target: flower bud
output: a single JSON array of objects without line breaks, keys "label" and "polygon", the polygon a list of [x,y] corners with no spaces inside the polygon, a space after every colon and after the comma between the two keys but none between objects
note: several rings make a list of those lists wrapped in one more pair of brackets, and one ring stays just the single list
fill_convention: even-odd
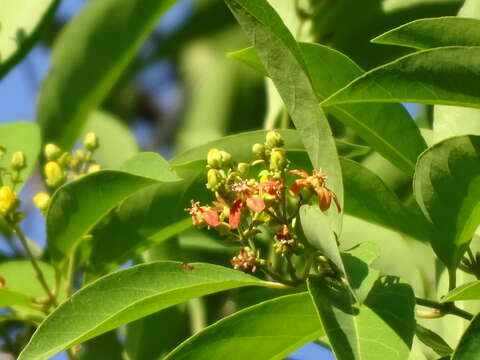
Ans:
[{"label": "flower bud", "polygon": [[60,148],[56,145],[52,143],[50,143],[45,146],[44,151],[45,156],[48,161],[53,161],[58,159],[62,154],[62,152]]},{"label": "flower bud", "polygon": [[266,136],[266,141],[265,145],[270,148],[282,147],[284,144],[282,137],[280,133],[276,131],[269,131]]},{"label": "flower bud", "polygon": [[14,191],[8,186],[1,186],[0,189],[0,214],[5,216],[9,214],[15,209],[19,202]]},{"label": "flower bud", "polygon": [[16,151],[12,156],[11,163],[12,168],[16,171],[19,171],[25,168],[26,166],[26,161],[24,152],[20,151]]},{"label": "flower bud", "polygon": [[229,224],[225,222],[221,222],[216,228],[219,232],[221,235],[225,235],[230,232],[231,228]]},{"label": "flower bud", "polygon": [[270,169],[273,170],[284,170],[287,164],[287,160],[284,151],[280,149],[277,149],[273,150],[270,156]]},{"label": "flower bud", "polygon": [[34,196],[33,200],[35,207],[42,211],[46,211],[49,205],[50,197],[47,193],[41,192],[39,193],[38,193]]},{"label": "flower bud", "polygon": [[216,169],[221,168],[223,163],[222,159],[222,155],[219,149],[214,148],[209,150],[207,157],[207,163],[211,168]]},{"label": "flower bud", "polygon": [[237,165],[237,169],[241,176],[246,176],[248,173],[250,168],[250,164],[242,162]]},{"label": "flower bud", "polygon": [[87,133],[84,139],[84,147],[88,150],[92,152],[96,150],[99,146],[99,144],[97,136],[94,132],[90,132],[88,133]]},{"label": "flower bud", "polygon": [[219,174],[217,170],[215,169],[209,169],[207,175],[207,188],[213,191],[216,191],[221,184],[221,179],[219,179]]},{"label": "flower bud", "polygon": [[90,166],[87,172],[89,174],[90,174],[100,171],[101,169],[100,165],[96,164],[94,164]]},{"label": "flower bud", "polygon": [[63,184],[66,180],[66,174],[59,164],[57,162],[53,161],[48,161],[44,168],[44,173],[46,177],[46,182],[49,186],[53,187],[57,187]]},{"label": "flower bud", "polygon": [[260,158],[264,157],[265,153],[265,147],[263,144],[257,143],[252,146],[252,152],[256,157]]},{"label": "flower bud", "polygon": [[220,152],[222,159],[222,165],[223,167],[227,166],[227,167],[231,165],[232,159],[231,154],[227,152],[223,151],[220,151]]}]

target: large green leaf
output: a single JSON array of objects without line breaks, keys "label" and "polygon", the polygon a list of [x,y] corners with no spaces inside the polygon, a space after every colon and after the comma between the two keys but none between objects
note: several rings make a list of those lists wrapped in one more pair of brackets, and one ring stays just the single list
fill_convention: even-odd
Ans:
[{"label": "large green leaf", "polygon": [[404,234],[422,240],[429,240],[430,226],[423,216],[417,214],[408,209],[392,191],[385,184],[376,174],[360,164],[351,160],[345,159],[341,159],[342,171],[344,178],[345,196],[345,212],[349,214],[363,219],[400,232]]},{"label": "large green leaf", "polygon": [[[266,0],[226,0],[227,4],[256,50],[284,102],[287,109],[300,135],[314,167],[324,169],[328,175],[330,180],[329,185],[338,197],[339,202],[343,205],[343,190],[340,166],[332,134],[326,117],[318,102],[308,75],[307,68],[297,43],[278,15],[271,7]],[[339,231],[341,227],[341,217],[330,211],[335,230]]]},{"label": "large green leaf", "polygon": [[100,104],[133,57],[136,51],[152,30],[160,16],[168,10],[175,0],[125,0],[120,3],[115,0],[94,0],[89,2],[73,20],[69,22],[54,45],[52,56],[52,68],[47,76],[40,93],[38,107],[38,120],[42,128],[45,141],[52,141],[66,149],[73,145],[91,112]]},{"label": "large green leaf", "polygon": [[301,294],[288,295],[269,300],[244,309],[227,317],[208,327],[187,340],[166,356],[165,360],[196,359],[200,360],[221,359],[245,359],[251,357],[253,353],[256,360],[282,359],[304,343],[315,340],[324,334],[308,293],[299,293]]},{"label": "large green leaf", "polygon": [[333,288],[322,280],[313,278],[308,280],[309,289],[320,319],[337,359],[342,360],[368,359],[373,360],[394,359],[403,360],[407,358],[412,344],[415,328],[414,307],[415,303],[413,291],[408,285],[399,283],[397,279],[390,277],[378,279],[369,294],[364,304],[359,306],[354,303],[349,291],[344,287]]},{"label": "large green leaf", "polygon": [[121,121],[112,114],[102,111],[95,111],[89,117],[81,137],[85,136],[89,132],[94,132],[98,136],[100,143],[100,147],[95,151],[94,160],[104,168],[113,169],[117,169],[122,163],[136,155],[139,151],[134,135]]},{"label": "large green leaf", "polygon": [[463,284],[452,290],[440,300],[443,302],[450,302],[464,300],[480,300],[480,280],[470,282]]},{"label": "large green leaf", "polygon": [[38,39],[42,30],[51,19],[60,1],[61,0],[37,0],[33,2],[28,0],[12,1],[14,0],[4,0],[0,6],[0,79],[17,63],[25,56]]},{"label": "large green leaf", "polygon": [[180,263],[166,261],[135,266],[106,276],[83,288],[52,312],[41,325],[21,354],[18,360],[37,360],[46,359],[58,352],[99,335],[122,325],[192,298],[224,290],[246,286],[284,287],[283,285],[263,281],[238,271],[214,265],[193,263],[187,268]]},{"label": "large green leaf", "polygon": [[157,154],[151,153],[140,153],[125,164],[124,171],[103,170],[62,186],[53,196],[47,213],[46,223],[47,227],[47,241],[49,249],[55,261],[61,262],[77,243],[114,207],[137,191],[159,182],[174,182],[180,180],[170,169],[169,164]]},{"label": "large green leaf", "polygon": [[480,339],[478,335],[480,330],[480,315],[476,315],[473,319],[465,332],[462,336],[459,343],[452,356],[452,360],[475,360],[479,358],[480,354]]},{"label": "large green leaf", "polygon": [[428,104],[455,105],[469,107],[480,108],[480,91],[475,84],[479,80],[480,66],[480,47],[472,47],[452,46],[419,51],[400,58],[394,61],[376,68],[364,74],[328,98],[322,105],[329,106],[339,104],[365,102],[410,102]]},{"label": "large green leaf", "polygon": [[417,202],[425,215],[433,223],[434,231],[431,241],[432,246],[438,256],[448,267],[454,269],[480,222],[480,136],[461,136],[444,140],[425,151],[418,160],[414,180],[414,192]]},{"label": "large green leaf", "polygon": [[[29,122],[12,122],[14,123],[0,124],[0,145],[4,146],[7,150],[6,154],[0,159],[0,167],[2,167],[10,169],[11,163],[11,157],[14,152],[18,151],[22,151],[25,153],[26,161],[26,168],[22,170],[21,177],[22,183],[15,190],[19,190],[25,181],[26,181],[36,165],[38,156],[40,151],[41,142],[39,129],[36,124]],[[3,179],[6,185],[12,186],[10,177],[4,176]]]},{"label": "large green leaf", "polygon": [[419,340],[426,345],[434,350],[438,355],[443,356],[448,356],[454,351],[450,347],[445,341],[444,339],[434,332],[424,327],[417,323],[416,326],[416,335]]},{"label": "large green leaf", "polygon": [[449,46],[480,46],[480,21],[475,19],[452,17],[440,17],[436,18],[421,19],[413,21],[391,30],[379,36],[371,41],[375,43],[405,46],[420,49],[425,49]]},{"label": "large green leaf", "polygon": [[[416,158],[426,147],[425,142],[421,136],[418,128],[403,107],[397,104],[344,104],[338,106],[326,107],[325,110],[331,113],[346,125],[355,130],[361,137],[386,158],[408,174],[413,174]],[[363,74],[363,70],[346,56],[328,47],[317,44],[299,43],[318,101],[322,101],[340,89],[359,76]],[[230,56],[245,63],[263,74],[269,76],[253,47],[228,54]]]}]

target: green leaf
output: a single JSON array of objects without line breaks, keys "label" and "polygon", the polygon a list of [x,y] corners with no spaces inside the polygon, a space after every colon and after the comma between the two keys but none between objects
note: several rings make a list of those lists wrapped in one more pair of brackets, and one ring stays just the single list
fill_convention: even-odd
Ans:
[{"label": "green leaf", "polygon": [[378,279],[363,305],[359,306],[354,303],[349,290],[342,286],[333,288],[322,280],[312,278],[308,280],[309,291],[316,307],[320,319],[337,359],[342,360],[369,359],[373,360],[394,359],[403,360],[407,358],[412,344],[415,329],[414,308],[415,303],[413,291],[408,285],[398,282],[397,278],[389,277]]},{"label": "green leaf", "polygon": [[426,345],[435,351],[438,355],[443,356],[449,356],[454,350],[446,343],[444,339],[434,332],[424,327],[417,323],[416,326],[416,335],[419,340]]},{"label": "green leaf", "polygon": [[16,64],[25,56],[38,39],[40,34],[43,29],[53,16],[61,0],[39,0],[32,2],[28,0],[22,0],[18,1],[4,1],[0,6],[0,79]]},{"label": "green leaf", "polygon": [[140,153],[126,163],[124,167],[125,171],[104,170],[84,177],[61,187],[54,195],[49,206],[46,219],[47,229],[47,241],[50,252],[56,262],[61,262],[83,237],[90,232],[93,227],[118,204],[139,190],[159,182],[172,182],[180,180],[170,169],[168,163],[158,155],[153,153]]},{"label": "green leaf", "polygon": [[[29,307],[32,299],[39,298],[45,298],[47,295],[41,285],[37,280],[36,274],[31,263],[26,260],[15,260],[0,263],[0,275],[5,279],[5,288],[0,289],[0,306],[10,306]],[[55,275],[53,267],[48,264],[41,262],[37,262],[44,275],[46,282],[52,290],[55,286]]]},{"label": "green leaf", "polygon": [[[412,119],[401,105],[395,104],[346,104],[339,106],[335,106],[325,109],[345,124],[351,128],[383,156],[408,174],[413,174],[416,160],[420,153],[426,148],[426,144]],[[299,43],[317,97],[320,102],[359,76],[363,74],[363,70],[345,55],[331,48],[317,44]],[[229,56],[245,63],[261,73],[268,76],[254,48],[248,48],[234,53],[230,53]]]},{"label": "green leaf", "polygon": [[447,294],[441,298],[441,302],[450,302],[464,300],[480,300],[480,280],[476,280],[478,281],[469,282],[461,285],[452,290]]},{"label": "green leaf", "polygon": [[216,358],[245,359],[252,356],[252,349],[255,349],[254,359],[259,360],[282,359],[296,349],[307,342],[312,341],[324,335],[308,293],[301,293],[275,298],[244,309],[224,318],[191,337],[166,356],[165,360],[193,359],[204,360]]},{"label": "green leaf", "polygon": [[394,61],[376,68],[359,77],[348,85],[334,94],[321,104],[327,106],[349,103],[370,102],[410,102],[426,104],[454,105],[468,107],[480,108],[480,104],[478,100],[480,96],[480,90],[475,85],[478,80],[478,75],[480,67],[480,47],[443,47],[419,51],[400,58]]},{"label": "green leaf", "polygon": [[342,171],[344,177],[345,199],[345,212],[368,221],[402,233],[409,236],[422,240],[428,240],[430,236],[430,228],[428,223],[423,216],[414,213],[404,206],[396,194],[392,192],[378,176],[365,167],[358,163],[347,159],[341,159]]},{"label": "green leaf", "polygon": [[[0,145],[4,146],[7,150],[7,151],[3,158],[0,158],[0,166],[9,169],[11,168],[11,157],[14,152],[19,151],[23,151],[25,154],[27,166],[22,170],[20,179],[23,181],[16,189],[18,191],[29,177],[35,167],[40,150],[41,143],[39,127],[35,123],[27,122],[11,122],[13,123],[1,124],[0,127]],[[9,186],[13,186],[10,177],[3,176],[4,183]]]},{"label": "green leaf", "polygon": [[475,19],[452,17],[439,17],[435,18],[419,19],[400,26],[389,31],[373,39],[372,43],[396,45],[410,47],[418,49],[425,49],[450,46],[480,46],[480,21]]},{"label": "green leaf", "polygon": [[81,139],[89,132],[94,132],[98,136],[100,143],[100,147],[95,151],[94,158],[96,162],[102,166],[102,168],[117,169],[122,163],[136,155],[139,151],[136,141],[131,131],[117,118],[112,114],[102,111],[95,111],[90,116],[84,128]]},{"label": "green leaf", "polygon": [[89,2],[73,20],[67,24],[55,44],[52,53],[52,69],[47,76],[40,93],[38,107],[38,120],[42,128],[45,142],[54,142],[65,149],[69,149],[77,138],[92,111],[98,107],[134,56],[137,50],[153,29],[159,17],[168,10],[175,0],[125,0],[120,3],[115,0],[95,0]]},{"label": "green leaf", "polygon": [[192,298],[238,287],[251,286],[284,287],[280,284],[266,282],[238,271],[214,265],[194,263],[187,269],[183,267],[182,263],[165,261],[140,265],[116,272],[104,277],[81,289],[52,312],[40,326],[20,355],[18,360],[37,360],[46,359],[58,352],[85,341],[122,325]]},{"label": "green leaf", "polygon": [[[227,4],[256,50],[284,102],[287,109],[300,135],[314,167],[324,169],[330,180],[329,185],[336,195],[341,205],[343,203],[343,190],[340,166],[331,131],[325,115],[319,104],[308,76],[308,72],[300,50],[297,43],[278,15],[271,7],[266,0],[225,0]],[[341,225],[341,216],[331,212],[331,220],[335,230],[339,232]]]},{"label": "green leaf", "polygon": [[[207,154],[210,149],[215,148],[229,152],[234,160],[240,162],[253,161],[253,155],[251,149],[254,143],[264,143],[267,130],[256,130],[223,137],[221,138],[193,148],[186,151],[174,157],[170,162],[173,167],[180,167],[197,171],[205,172]],[[296,130],[283,130],[279,129],[278,132],[281,133],[287,151],[305,151],[300,135]],[[359,156],[367,154],[370,149],[365,146],[353,144],[339,140],[335,140],[338,153],[343,156]]]},{"label": "green leaf", "polygon": [[414,194],[417,202],[425,215],[433,225],[434,231],[432,235],[431,244],[437,255],[450,269],[455,268],[466,247],[471,240],[474,233],[480,222],[480,136],[462,136],[448,139],[441,142],[430,148],[421,155],[417,164],[414,180]]},{"label": "green leaf", "polygon": [[474,360],[479,358],[480,352],[480,339],[478,335],[480,330],[480,314],[474,317],[469,326],[465,332],[462,336],[458,345],[452,357],[452,360]]}]

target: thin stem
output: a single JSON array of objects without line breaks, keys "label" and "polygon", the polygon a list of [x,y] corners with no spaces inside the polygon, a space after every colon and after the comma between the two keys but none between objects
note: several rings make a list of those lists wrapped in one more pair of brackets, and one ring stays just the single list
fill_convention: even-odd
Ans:
[{"label": "thin stem", "polygon": [[456,269],[450,269],[448,270],[449,276],[449,291],[450,291],[456,288]]},{"label": "thin stem", "polygon": [[298,282],[299,280],[299,278],[297,276],[295,268],[292,262],[291,254],[286,254],[285,258],[287,263],[287,269],[292,281]]},{"label": "thin stem", "polygon": [[65,289],[67,296],[71,296],[72,294],[72,290],[75,274],[75,268],[76,248],[75,248],[70,257],[69,262],[66,281],[65,282]]},{"label": "thin stem", "polygon": [[467,249],[467,252],[470,260],[473,265],[474,263],[475,265],[476,261],[475,257],[471,249],[470,248],[469,246]]},{"label": "thin stem", "polygon": [[48,296],[51,303],[56,306],[58,305],[55,298],[46,281],[43,273],[38,264],[29,247],[28,242],[26,237],[20,228],[17,224],[13,225],[13,229],[17,236],[20,240],[27,254],[27,256],[33,267],[36,274],[38,280]]},{"label": "thin stem", "polygon": [[416,304],[419,305],[432,308],[440,311],[440,314],[446,315],[447,314],[455,315],[463,318],[467,320],[471,320],[474,316],[472,314],[457,307],[452,303],[440,303],[436,301],[425,299],[420,298],[416,297]]}]

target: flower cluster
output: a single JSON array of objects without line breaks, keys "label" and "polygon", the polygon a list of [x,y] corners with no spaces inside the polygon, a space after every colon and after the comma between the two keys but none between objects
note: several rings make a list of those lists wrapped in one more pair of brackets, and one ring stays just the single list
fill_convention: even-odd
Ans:
[{"label": "flower cluster", "polygon": [[[20,205],[20,200],[15,191],[17,186],[22,183],[21,174],[23,170],[27,167],[26,157],[23,151],[17,151],[12,154],[10,158],[10,167],[4,167],[0,166],[0,215],[4,217],[8,222],[17,223],[23,219],[23,213],[17,211]],[[8,152],[6,148],[0,145],[0,159],[4,158]]]},{"label": "flower cluster", "polygon": [[[75,180],[85,175],[99,171],[100,167],[98,164],[94,163],[92,158],[94,153],[99,147],[99,142],[95,133],[89,132],[85,137],[83,143],[84,149],[79,149],[75,150],[71,153],[62,151],[58,146],[52,143],[46,144],[44,148],[44,156],[47,161],[43,169],[45,181],[51,192],[55,191],[59,187],[64,184],[69,180]],[[44,213],[48,209],[50,197],[46,192],[40,192],[35,195],[33,199],[34,205]]]},{"label": "flower cluster", "polygon": [[266,136],[265,142],[254,144],[252,148],[254,159],[250,162],[235,162],[230,153],[217,149],[211,149],[207,156],[207,188],[214,193],[215,199],[211,204],[204,205],[192,200],[190,208],[186,209],[191,216],[193,224],[198,227],[216,228],[227,239],[239,242],[241,246],[239,254],[231,260],[233,267],[248,272],[254,272],[258,269],[269,271],[270,262],[261,258],[260,250],[256,245],[256,239],[259,233],[273,233],[272,243],[274,251],[289,260],[293,254],[300,255],[304,248],[303,240],[296,235],[296,225],[300,206],[316,201],[322,211],[328,210],[333,200],[337,208],[337,212],[341,210],[335,195],[326,185],[328,177],[320,170],[314,169],[312,174],[296,169],[289,170],[290,166],[281,134],[275,131],[269,131]]}]

